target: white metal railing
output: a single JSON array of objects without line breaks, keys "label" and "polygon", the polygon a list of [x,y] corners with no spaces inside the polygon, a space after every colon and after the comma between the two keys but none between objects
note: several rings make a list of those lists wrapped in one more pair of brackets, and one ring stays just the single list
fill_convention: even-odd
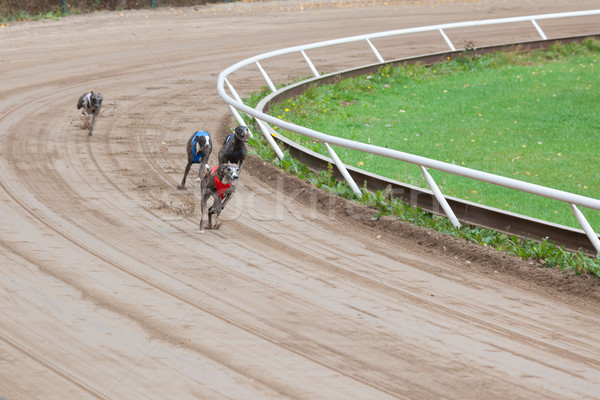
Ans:
[{"label": "white metal railing", "polygon": [[[233,73],[251,64],[256,65],[271,92],[270,98],[287,89],[283,88],[278,91],[259,61],[299,52],[316,78],[322,77],[306,53],[306,50],[321,48],[356,42],[366,41],[380,64],[386,62],[372,42],[373,39],[423,32],[439,31],[451,51],[457,50],[445,32],[450,29],[512,23],[527,21],[531,23],[542,40],[549,39],[536,21],[552,19],[600,15],[600,9],[594,10],[560,13],[442,24],[367,34],[291,47],[265,53],[240,61],[221,72],[218,77],[217,86],[218,93],[229,106],[235,118],[242,125],[246,125],[238,111],[241,111],[255,118],[264,136],[279,158],[283,158],[283,153],[272,137],[272,129],[269,124],[324,142],[334,163],[357,195],[362,195],[343,164],[330,145],[335,145],[415,164],[419,166],[436,199],[455,227],[459,228],[460,224],[439,188],[427,170],[429,168],[521,191],[568,203],[572,209],[578,222],[598,253],[600,253],[600,239],[577,206],[600,210],[600,200],[488,173],[403,152],[337,137],[290,123],[263,113],[260,107],[255,109],[244,104],[227,78]],[[233,97],[226,92],[225,84]]]}]

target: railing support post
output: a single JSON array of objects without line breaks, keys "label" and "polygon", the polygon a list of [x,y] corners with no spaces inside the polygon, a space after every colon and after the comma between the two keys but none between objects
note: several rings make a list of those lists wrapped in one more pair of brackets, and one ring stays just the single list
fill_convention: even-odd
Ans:
[{"label": "railing support post", "polygon": [[448,37],[442,29],[439,29],[439,31],[451,50],[452,51],[456,51],[456,49],[455,47]]},{"label": "railing support post", "polygon": [[324,143],[330,156],[338,169],[355,194],[360,198],[362,198],[362,194],[360,190],[344,165],[335,152],[328,143]]},{"label": "railing support post", "polygon": [[284,158],[283,152],[282,151],[277,144],[273,138],[265,122],[262,121],[258,119],[255,120],[258,124],[260,128],[263,133],[263,135],[271,147],[275,152],[278,158],[281,160]]},{"label": "railing support post", "polygon": [[301,50],[301,54],[302,54],[304,58],[312,72],[315,77],[319,77],[320,75],[319,73],[312,62],[307,55],[304,50]]},{"label": "railing support post", "polygon": [[[233,106],[229,104],[230,111],[231,111],[234,116],[235,119],[237,120],[239,125],[243,125],[247,127],[243,119],[237,110]],[[225,83],[226,83],[230,91],[234,97],[238,102],[242,103],[242,100],[231,84],[227,79],[225,79]],[[249,135],[252,139],[253,138],[253,134],[249,129]]]},{"label": "railing support post", "polygon": [[570,204],[571,207],[574,213],[576,218],[597,252],[597,254],[600,254],[600,241],[598,237],[589,223],[585,217],[577,207],[575,204]]},{"label": "railing support post", "polygon": [[531,21],[537,31],[540,35],[543,40],[547,40],[547,36],[545,34],[542,30],[541,28],[536,21],[532,19]]},{"label": "railing support post", "polygon": [[366,40],[374,53],[376,57],[380,63],[384,63],[384,59],[383,58],[380,54],[379,52],[368,38]]},{"label": "railing support post", "polygon": [[444,211],[446,215],[450,220],[453,226],[458,229],[461,225],[445,198],[441,192],[438,186],[434,180],[428,172],[423,166],[419,166],[424,176],[436,199],[441,206]]},{"label": "railing support post", "polygon": [[271,91],[272,92],[276,92],[276,88],[266,72],[261,65],[258,60],[255,63],[257,66],[259,70],[265,81],[269,87]]}]

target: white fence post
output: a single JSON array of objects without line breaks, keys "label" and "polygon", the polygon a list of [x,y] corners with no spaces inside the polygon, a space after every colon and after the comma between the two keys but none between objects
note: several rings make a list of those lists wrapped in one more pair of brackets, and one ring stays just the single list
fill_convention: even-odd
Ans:
[{"label": "white fence post", "polygon": [[256,119],[257,122],[263,133],[263,135],[280,160],[284,158],[284,155],[282,151],[273,138],[270,131],[269,132],[268,126],[265,122],[258,119]]},{"label": "white fence post", "polygon": [[[229,105],[230,109],[236,120],[237,120],[239,125],[247,126],[245,122],[237,110],[231,105]],[[234,97],[238,102],[242,102],[241,98],[240,97],[227,79],[225,79],[225,83],[226,83],[230,91]],[[249,128],[249,136],[253,139],[253,135],[250,129]]]},{"label": "white fence post", "polygon": [[339,158],[335,152],[328,143],[324,143],[330,156],[338,169],[355,194],[360,198],[362,198],[362,194],[360,190],[344,165]]},{"label": "white fence post", "polygon": [[274,92],[276,91],[276,87],[275,86],[271,80],[266,72],[261,65],[257,59],[255,62],[255,63],[264,79],[267,84],[272,92]]},{"label": "white fence post", "polygon": [[370,46],[375,55],[380,63],[384,63],[384,59],[383,58],[380,54],[379,52],[368,38],[366,40]]},{"label": "white fence post", "polygon": [[305,59],[305,60],[307,63],[312,72],[315,77],[319,77],[320,75],[311,61],[308,57],[304,50],[301,50],[301,53]]},{"label": "white fence post", "polygon": [[451,51],[455,51],[456,49],[453,44],[445,33],[442,29],[439,29],[439,31],[451,50]]},{"label": "white fence post", "polygon": [[600,253],[600,241],[589,223],[585,217],[578,208],[574,204],[570,204],[571,207],[579,223],[582,227],[587,236],[596,250],[598,255]]},{"label": "white fence post", "polygon": [[447,201],[434,180],[424,166],[420,165],[420,168],[424,176],[436,199],[455,228],[460,228],[461,225]]},{"label": "white fence post", "polygon": [[532,23],[543,40],[547,40],[547,37],[538,24],[533,18],[531,21]]}]

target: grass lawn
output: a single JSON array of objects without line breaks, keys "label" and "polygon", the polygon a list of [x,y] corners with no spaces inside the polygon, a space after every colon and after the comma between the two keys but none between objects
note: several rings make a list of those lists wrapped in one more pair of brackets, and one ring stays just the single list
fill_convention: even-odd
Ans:
[{"label": "grass lawn", "polygon": [[[419,65],[383,68],[376,74],[348,79],[337,84],[310,88],[298,97],[272,107],[269,113],[282,119],[329,134],[369,143],[570,192],[593,198],[600,198],[600,53],[600,42],[589,39],[582,44],[554,45],[550,50],[531,52],[500,52],[479,57],[467,52],[457,59],[427,67]],[[444,194],[549,221],[580,228],[567,204],[436,171],[430,171]],[[381,157],[336,147],[336,151],[344,162],[387,177],[423,187],[427,186],[417,166]],[[323,145],[290,132],[281,133],[323,154],[328,154]],[[595,230],[600,232],[600,211],[580,208]]]}]

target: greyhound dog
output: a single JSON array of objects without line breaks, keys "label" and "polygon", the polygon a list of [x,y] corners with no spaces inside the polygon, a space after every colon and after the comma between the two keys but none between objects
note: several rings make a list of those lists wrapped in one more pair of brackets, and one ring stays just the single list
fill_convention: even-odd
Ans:
[{"label": "greyhound dog", "polygon": [[79,99],[77,103],[77,110],[82,109],[82,114],[86,116],[89,121],[89,115],[92,115],[92,120],[88,134],[91,136],[92,134],[96,119],[100,111],[102,104],[103,98],[100,93],[95,93],[92,91],[83,94]]},{"label": "greyhound dog", "polygon": [[192,165],[193,164],[200,164],[200,168],[198,174],[198,179],[202,180],[202,175],[205,171],[209,157],[212,151],[212,142],[210,134],[204,131],[196,131],[189,139],[186,146],[188,159],[183,178],[178,188],[181,189],[185,188],[186,179]]},{"label": "greyhound dog", "polygon": [[241,171],[247,152],[246,145],[249,134],[249,129],[245,126],[239,126],[235,128],[234,134],[228,134],[218,155],[218,162],[221,164],[228,162],[236,164]]},{"label": "greyhound dog", "polygon": [[[235,192],[239,174],[239,169],[237,165],[230,163],[224,163],[213,167],[211,171],[205,174],[202,179],[201,190],[201,215],[199,227],[199,232],[204,234],[204,214],[209,197],[213,197],[213,202],[208,211],[208,220],[207,229],[218,229],[220,225],[218,221],[220,214]],[[213,214],[214,216],[214,224],[213,221]]]}]

